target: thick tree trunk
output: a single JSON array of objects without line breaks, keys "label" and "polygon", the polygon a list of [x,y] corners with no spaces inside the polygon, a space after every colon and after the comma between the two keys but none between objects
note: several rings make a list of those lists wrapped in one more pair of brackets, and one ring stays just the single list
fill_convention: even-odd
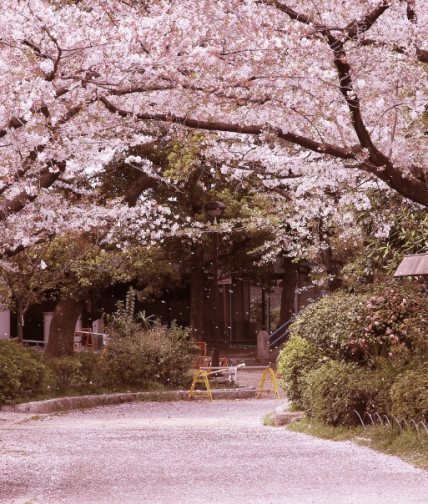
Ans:
[{"label": "thick tree trunk", "polygon": [[204,301],[205,297],[204,288],[203,257],[200,251],[195,247],[194,247],[191,254],[191,293],[190,316],[190,321],[192,337],[195,341],[206,341],[206,336],[204,333]]},{"label": "thick tree trunk", "polygon": [[281,303],[280,324],[282,324],[289,320],[295,313],[295,293],[297,282],[296,264],[292,263],[291,259],[286,257],[284,260],[283,266],[284,270]]},{"label": "thick tree trunk", "polygon": [[74,334],[76,323],[81,312],[83,304],[79,301],[67,297],[59,300],[52,317],[49,333],[49,339],[46,351],[46,356],[51,357],[60,357],[74,354]]}]

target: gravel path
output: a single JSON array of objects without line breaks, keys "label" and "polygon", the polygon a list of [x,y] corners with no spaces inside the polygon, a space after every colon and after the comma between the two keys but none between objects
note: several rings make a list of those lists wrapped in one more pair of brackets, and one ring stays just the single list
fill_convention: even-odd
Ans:
[{"label": "gravel path", "polygon": [[17,424],[3,421],[0,425],[0,504],[127,504],[152,503],[169,504],[253,504],[401,504],[428,504],[428,473],[414,468],[394,457],[383,455],[349,442],[337,443],[262,425],[263,416],[276,408],[281,401],[268,398],[257,400],[221,400],[211,403],[205,400],[166,402],[131,403],[45,416]]}]

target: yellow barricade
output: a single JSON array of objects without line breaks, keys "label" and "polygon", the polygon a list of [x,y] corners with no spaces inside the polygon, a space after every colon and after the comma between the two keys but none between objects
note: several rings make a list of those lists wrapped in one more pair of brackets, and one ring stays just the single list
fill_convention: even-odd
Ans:
[{"label": "yellow barricade", "polygon": [[[263,372],[261,381],[258,394],[257,393],[257,398],[261,397],[263,393],[270,394],[268,393],[273,393],[276,395],[277,399],[280,399],[280,396],[279,391],[274,372],[271,368],[266,368]],[[267,375],[269,375],[271,379],[273,390],[264,388]]]},{"label": "yellow barricade", "polygon": [[[209,372],[203,369],[198,369],[195,371],[191,387],[188,394],[189,401],[192,397],[200,396],[198,397],[208,397],[212,402],[213,400],[208,377],[210,375],[228,371],[228,368],[220,368]],[[195,390],[196,384],[204,383],[206,391],[199,390]]]}]

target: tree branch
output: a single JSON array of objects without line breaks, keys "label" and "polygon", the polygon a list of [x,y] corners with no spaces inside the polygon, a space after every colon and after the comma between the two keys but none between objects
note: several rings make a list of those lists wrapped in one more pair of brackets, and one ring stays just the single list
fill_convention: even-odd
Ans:
[{"label": "tree branch", "polygon": [[121,109],[115,105],[105,97],[101,97],[100,100],[106,107],[109,111],[122,117],[133,117],[138,120],[143,121],[152,121],[167,122],[181,125],[190,128],[211,131],[218,131],[251,135],[260,135],[268,131],[276,135],[279,139],[284,140],[321,154],[326,154],[343,159],[354,159],[355,153],[354,149],[340,147],[329,143],[320,143],[306,137],[289,132],[285,132],[278,128],[265,125],[244,125],[214,121],[206,121],[194,119],[184,116],[178,116],[171,114],[153,114],[147,113],[133,114],[132,112]]},{"label": "tree branch", "polygon": [[[16,213],[23,209],[27,204],[33,201],[37,198],[37,195],[31,195],[23,191],[12,199],[4,201],[0,205],[0,221],[5,220],[10,213]],[[51,160],[51,164],[39,172],[38,181],[38,186],[41,188],[47,188],[51,186],[65,170],[66,166],[66,162],[56,162],[55,160]],[[55,167],[55,171],[52,171],[52,167]]]}]

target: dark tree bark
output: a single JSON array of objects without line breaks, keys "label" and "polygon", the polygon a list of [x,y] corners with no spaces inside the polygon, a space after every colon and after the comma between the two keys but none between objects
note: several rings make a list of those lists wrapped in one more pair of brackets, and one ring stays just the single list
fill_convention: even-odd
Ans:
[{"label": "dark tree bark", "polygon": [[190,316],[190,321],[192,337],[195,341],[205,341],[206,337],[204,333],[204,303],[205,295],[204,290],[203,257],[201,251],[194,245],[191,252],[191,293]]},{"label": "dark tree bark", "polygon": [[59,357],[72,355],[74,350],[74,333],[77,321],[83,307],[83,303],[70,297],[60,298],[54,311],[50,326],[48,344],[45,353],[47,357]]},{"label": "dark tree bark", "polygon": [[295,292],[297,283],[296,264],[292,263],[291,258],[285,257],[283,265],[284,271],[283,278],[283,282],[281,300],[280,325],[289,320],[295,313]]},{"label": "dark tree bark", "polygon": [[132,207],[136,205],[138,199],[142,192],[149,188],[154,187],[156,181],[150,177],[146,174],[142,173],[135,181],[132,185],[128,190],[124,198],[124,200],[128,205]]}]

